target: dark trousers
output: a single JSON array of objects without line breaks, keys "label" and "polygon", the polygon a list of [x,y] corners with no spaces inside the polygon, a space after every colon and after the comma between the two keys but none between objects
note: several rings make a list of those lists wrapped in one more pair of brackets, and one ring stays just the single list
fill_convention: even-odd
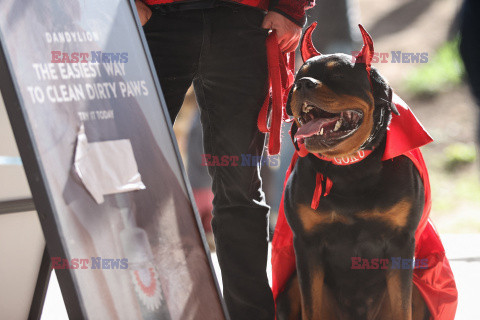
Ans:
[{"label": "dark trousers", "polygon": [[259,173],[260,165],[241,166],[242,155],[260,156],[263,151],[265,136],[257,130],[257,116],[267,93],[267,70],[265,40],[268,32],[260,27],[264,14],[256,9],[226,3],[224,5],[209,9],[201,9],[166,13],[155,11],[144,29],[170,115],[173,122],[182,104],[188,87],[193,83],[200,110],[203,129],[205,154],[213,156],[237,156],[240,160],[237,166],[212,166],[208,168],[213,181],[214,204],[212,225],[215,238],[218,258],[222,273],[224,296],[231,319],[257,320],[274,318],[274,307],[272,295],[266,275],[268,207],[265,202]]},{"label": "dark trousers", "polygon": [[[480,51],[480,22],[479,18],[480,10],[480,3],[476,0],[465,0],[463,6],[461,13],[461,29],[460,27],[461,34],[460,51],[469,80],[473,95],[478,106],[480,107],[480,63],[478,55]],[[480,147],[480,118],[479,116],[477,128],[477,142]]]}]

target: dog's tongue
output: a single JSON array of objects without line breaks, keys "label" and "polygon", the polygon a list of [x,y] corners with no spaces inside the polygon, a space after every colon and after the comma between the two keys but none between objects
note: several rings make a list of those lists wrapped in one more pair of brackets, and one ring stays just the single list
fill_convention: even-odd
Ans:
[{"label": "dog's tongue", "polygon": [[298,139],[310,137],[314,135],[319,132],[322,128],[337,121],[337,119],[325,118],[319,118],[310,121],[299,128],[294,137]]}]

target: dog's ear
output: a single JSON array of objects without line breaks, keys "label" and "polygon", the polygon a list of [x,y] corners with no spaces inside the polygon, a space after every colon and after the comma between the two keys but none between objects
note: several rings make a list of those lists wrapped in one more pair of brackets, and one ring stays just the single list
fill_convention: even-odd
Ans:
[{"label": "dog's ear", "polygon": [[393,93],[391,88],[389,85],[373,66],[371,66],[372,61],[374,54],[374,47],[372,38],[368,32],[364,28],[360,23],[359,26],[362,36],[364,44],[362,49],[356,57],[356,63],[364,63],[372,88],[372,92],[375,99],[380,101],[374,101],[375,105],[379,104],[380,105],[387,103],[389,108],[394,114],[399,115],[399,113],[395,105],[392,101],[392,97]]},{"label": "dog's ear", "polygon": [[395,105],[392,101],[393,92],[390,86],[378,72],[371,64],[374,55],[374,51],[373,40],[369,34],[362,25],[359,25],[363,40],[364,44],[362,49],[356,57],[356,63],[361,63],[365,64],[365,68],[371,84],[372,88],[372,93],[374,97],[375,101],[374,100],[375,105],[383,105],[387,104],[389,109],[395,114],[400,115]]},{"label": "dog's ear", "polygon": [[393,98],[392,100],[393,95],[393,91],[389,85],[388,92],[389,90],[388,97],[390,98],[388,98],[390,109],[395,115],[399,116],[400,114],[395,104],[394,102],[393,104]]},{"label": "dog's ear", "polygon": [[400,115],[394,103],[392,102],[393,92],[392,88],[390,86],[380,74],[375,67],[371,68],[370,76],[372,89],[372,93],[375,100],[375,105],[385,105],[396,115]]}]

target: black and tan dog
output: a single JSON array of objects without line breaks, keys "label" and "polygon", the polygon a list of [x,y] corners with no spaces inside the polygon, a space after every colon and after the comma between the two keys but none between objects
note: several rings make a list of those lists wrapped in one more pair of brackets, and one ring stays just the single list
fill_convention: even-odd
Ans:
[{"label": "black and tan dog", "polygon": [[[310,154],[298,159],[286,185],[284,196],[285,216],[293,232],[297,270],[277,299],[277,319],[329,320],[334,319],[360,320],[365,319],[429,319],[428,311],[419,292],[412,283],[413,267],[399,268],[382,268],[378,262],[389,260],[393,257],[412,261],[415,247],[415,231],[422,215],[424,204],[424,187],[418,171],[410,159],[401,155],[388,161],[382,161],[386,143],[386,132],[393,113],[398,113],[392,101],[392,90],[383,77],[366,61],[373,52],[373,45],[370,53],[366,47],[357,58],[343,54],[321,55],[308,59],[298,72],[287,103],[287,112],[295,118],[291,133],[297,147],[304,147]],[[311,208],[319,172],[326,178],[322,190],[327,190],[316,208]],[[371,269],[355,268],[356,257],[361,257]],[[362,29],[364,36],[369,35]]]}]

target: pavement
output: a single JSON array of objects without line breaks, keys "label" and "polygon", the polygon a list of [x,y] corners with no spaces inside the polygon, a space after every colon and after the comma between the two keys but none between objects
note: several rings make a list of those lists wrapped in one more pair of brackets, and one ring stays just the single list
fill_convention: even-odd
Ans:
[{"label": "pavement", "polygon": [[[480,319],[480,308],[478,308],[478,288],[480,288],[480,234],[443,234],[441,237],[454,274],[459,294],[459,302],[457,311],[456,320],[473,320]],[[68,318],[63,301],[56,277],[53,273],[48,290],[43,313],[41,319],[44,320],[63,320]],[[217,258],[215,253],[212,253],[212,260],[214,267],[220,286],[222,282]],[[267,273],[271,283],[271,265],[269,262],[267,268]]]},{"label": "pavement", "polygon": [[[453,271],[459,294],[459,300],[455,320],[475,320],[480,319],[480,309],[477,304],[479,300],[478,295],[478,291],[480,287],[480,234],[442,234],[441,238],[445,248],[451,267]],[[221,281],[220,268],[215,254],[212,254],[212,259],[219,283],[221,288]],[[267,273],[271,285],[271,271],[270,256],[268,257]]]}]

